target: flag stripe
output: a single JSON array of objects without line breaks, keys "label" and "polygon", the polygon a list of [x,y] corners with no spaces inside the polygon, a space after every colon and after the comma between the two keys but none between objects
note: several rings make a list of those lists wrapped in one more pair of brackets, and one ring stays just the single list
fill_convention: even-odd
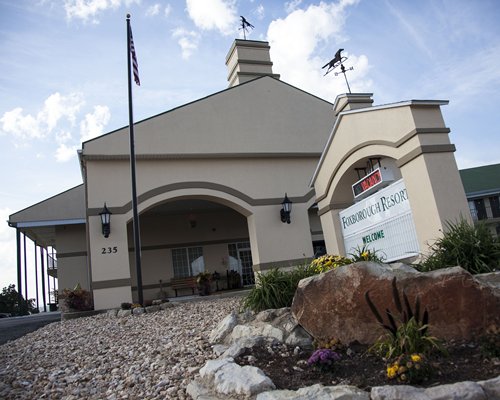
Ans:
[{"label": "flag stripe", "polygon": [[132,59],[133,72],[134,78],[135,83],[140,86],[140,82],[138,68],[138,64],[135,49],[134,43],[133,40],[132,31],[130,28],[130,51]]}]

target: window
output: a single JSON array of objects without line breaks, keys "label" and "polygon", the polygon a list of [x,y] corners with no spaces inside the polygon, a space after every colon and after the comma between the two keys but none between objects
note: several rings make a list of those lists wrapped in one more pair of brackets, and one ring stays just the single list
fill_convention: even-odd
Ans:
[{"label": "window", "polygon": [[476,199],[475,201],[474,199],[474,204],[477,214],[477,216],[478,220],[482,220],[487,218],[486,208],[485,206],[484,199]]},{"label": "window", "polygon": [[313,241],[313,246],[314,258],[316,258],[322,256],[326,254],[326,248],[325,241],[323,240],[319,240],[317,241]]},{"label": "window", "polygon": [[250,242],[241,242],[239,243],[234,243],[228,244],[229,262],[229,269],[237,271],[241,276],[243,285],[251,285],[255,283],[255,279],[252,266],[253,264],[250,246]]},{"label": "window", "polygon": [[174,278],[178,278],[191,276],[195,276],[199,273],[204,271],[203,247],[191,247],[189,248],[180,248],[172,249],[172,258],[174,274]]},{"label": "window", "polygon": [[500,200],[499,196],[491,196],[493,197],[489,197],[489,199],[492,215],[493,218],[499,218],[500,216]]}]

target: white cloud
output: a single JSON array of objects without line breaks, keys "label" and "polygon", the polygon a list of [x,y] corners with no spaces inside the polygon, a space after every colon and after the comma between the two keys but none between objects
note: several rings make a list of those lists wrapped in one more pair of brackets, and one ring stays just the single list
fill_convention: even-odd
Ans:
[{"label": "white cloud", "polygon": [[63,130],[59,130],[55,135],[56,142],[60,144],[68,142],[70,139],[71,141],[72,136],[70,131]]},{"label": "white cloud", "polygon": [[43,121],[46,121],[49,132],[52,131],[60,119],[64,117],[74,126],[76,115],[84,103],[82,93],[71,93],[67,96],[61,96],[61,94],[57,92],[49,96],[45,101],[44,108],[38,118]]},{"label": "white cloud", "polygon": [[285,10],[288,14],[293,12],[294,11],[299,7],[302,2],[302,0],[292,0],[288,2],[285,2]]},{"label": "white cloud", "polygon": [[199,40],[200,38],[198,33],[194,31],[189,31],[183,28],[179,28],[174,30],[171,37],[178,38],[178,44],[180,45],[182,53],[182,58],[186,60],[190,58],[193,53],[198,47]]},{"label": "white cloud", "polygon": [[80,109],[84,104],[83,96],[79,93],[71,93],[65,97],[57,92],[48,97],[45,101],[42,109],[34,116],[30,114],[24,115],[22,107],[17,107],[11,111],[5,112],[2,118],[0,118],[1,130],[2,134],[10,134],[19,140],[24,141],[31,139],[41,139],[47,137],[55,128],[62,119],[74,126],[76,115]]},{"label": "white cloud", "polygon": [[122,5],[129,6],[134,3],[140,4],[140,0],[64,0],[64,8],[66,12],[66,16],[68,20],[74,19],[80,19],[86,22],[90,22],[94,24],[100,23],[97,17],[100,13],[109,9],[117,9]]},{"label": "white cloud", "polygon": [[64,144],[60,144],[56,151],[55,156],[57,162],[66,162],[70,160],[77,155],[77,152],[78,146],[67,146],[67,145],[63,143]]},{"label": "white cloud", "polygon": [[5,112],[0,121],[2,125],[2,134],[11,134],[20,139],[36,138],[40,138],[44,136],[44,133],[40,130],[39,123],[36,118],[31,115],[23,115],[23,108],[17,107],[11,111]]},{"label": "white cloud", "polygon": [[81,142],[87,141],[103,134],[105,126],[107,125],[110,119],[111,115],[108,107],[106,106],[96,105],[94,109],[93,113],[89,113],[85,116],[84,120],[80,122],[80,126]]},{"label": "white cloud", "polygon": [[[103,134],[104,130],[110,119],[110,112],[108,106],[95,106],[92,113],[87,113],[79,123],[80,132],[78,144],[74,138],[71,132],[77,125],[77,120],[85,102],[81,93],[71,93],[65,96],[55,92],[45,100],[42,109],[34,116],[30,114],[24,114],[23,109],[19,107],[5,113],[0,120],[0,134],[11,135],[16,146],[28,143],[32,140],[46,140],[51,143],[56,143],[58,146],[55,153],[55,157],[58,162],[67,161],[76,155],[76,150],[82,142]],[[36,158],[45,156],[41,154]]]},{"label": "white cloud", "polygon": [[157,3],[147,8],[146,12],[146,16],[155,16],[159,14],[161,6],[159,3]]},{"label": "white cloud", "polygon": [[171,15],[172,8],[170,4],[167,4],[167,5],[164,10],[164,15],[165,17],[169,17],[170,13]]},{"label": "white cloud", "polygon": [[[329,61],[337,50],[345,40],[343,30],[346,18],[346,9],[359,1],[357,0],[342,0],[336,3],[321,3],[317,5],[311,5],[305,9],[296,9],[285,18],[272,21],[268,29],[267,38],[271,46],[271,56],[273,63],[273,72],[280,74],[283,80],[325,99],[333,101],[337,95],[348,91],[344,79],[340,76],[336,77],[331,72],[327,77],[323,76],[325,71],[320,68]],[[371,82],[365,78],[369,68],[368,57],[351,55],[346,52],[342,55],[349,55],[349,66],[354,66],[354,71],[350,72],[348,76],[352,91],[365,91],[371,86]],[[319,54],[324,46],[331,48],[330,53]]]},{"label": "white cloud", "polygon": [[186,0],[187,9],[189,16],[193,21],[197,27],[203,30],[217,30],[224,35],[230,35],[236,32],[238,24],[238,19],[236,7],[236,2],[233,0]]},{"label": "white cloud", "polygon": [[265,17],[265,9],[263,5],[262,4],[258,4],[260,5],[256,8],[255,13],[256,14],[258,19],[261,20]]}]

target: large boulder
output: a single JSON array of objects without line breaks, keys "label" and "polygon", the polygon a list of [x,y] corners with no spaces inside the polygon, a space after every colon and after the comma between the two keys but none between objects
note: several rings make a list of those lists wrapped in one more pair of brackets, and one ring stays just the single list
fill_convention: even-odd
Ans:
[{"label": "large boulder", "polygon": [[385,331],[378,323],[370,309],[365,298],[366,291],[386,321],[385,310],[389,309],[398,316],[393,294],[392,281],[396,276],[396,284],[401,298],[404,289],[410,304],[413,309],[418,295],[420,299],[420,315],[426,307],[429,313],[430,334],[444,340],[469,340],[485,333],[488,328],[500,328],[500,288],[495,284],[491,284],[475,277],[460,267],[448,268],[425,273],[418,272],[412,268],[393,268],[387,265],[370,262],[362,262],[341,267],[300,281],[292,306],[292,312],[301,326],[315,338],[322,339],[339,338],[344,344],[356,341],[367,344],[374,343]]}]

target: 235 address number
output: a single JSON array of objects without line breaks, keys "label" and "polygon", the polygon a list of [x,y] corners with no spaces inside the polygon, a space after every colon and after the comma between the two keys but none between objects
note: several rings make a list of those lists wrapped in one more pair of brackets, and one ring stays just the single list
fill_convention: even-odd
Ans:
[{"label": "235 address number", "polygon": [[112,254],[117,253],[117,246],[113,246],[115,247],[103,247],[101,250],[101,254]]}]

